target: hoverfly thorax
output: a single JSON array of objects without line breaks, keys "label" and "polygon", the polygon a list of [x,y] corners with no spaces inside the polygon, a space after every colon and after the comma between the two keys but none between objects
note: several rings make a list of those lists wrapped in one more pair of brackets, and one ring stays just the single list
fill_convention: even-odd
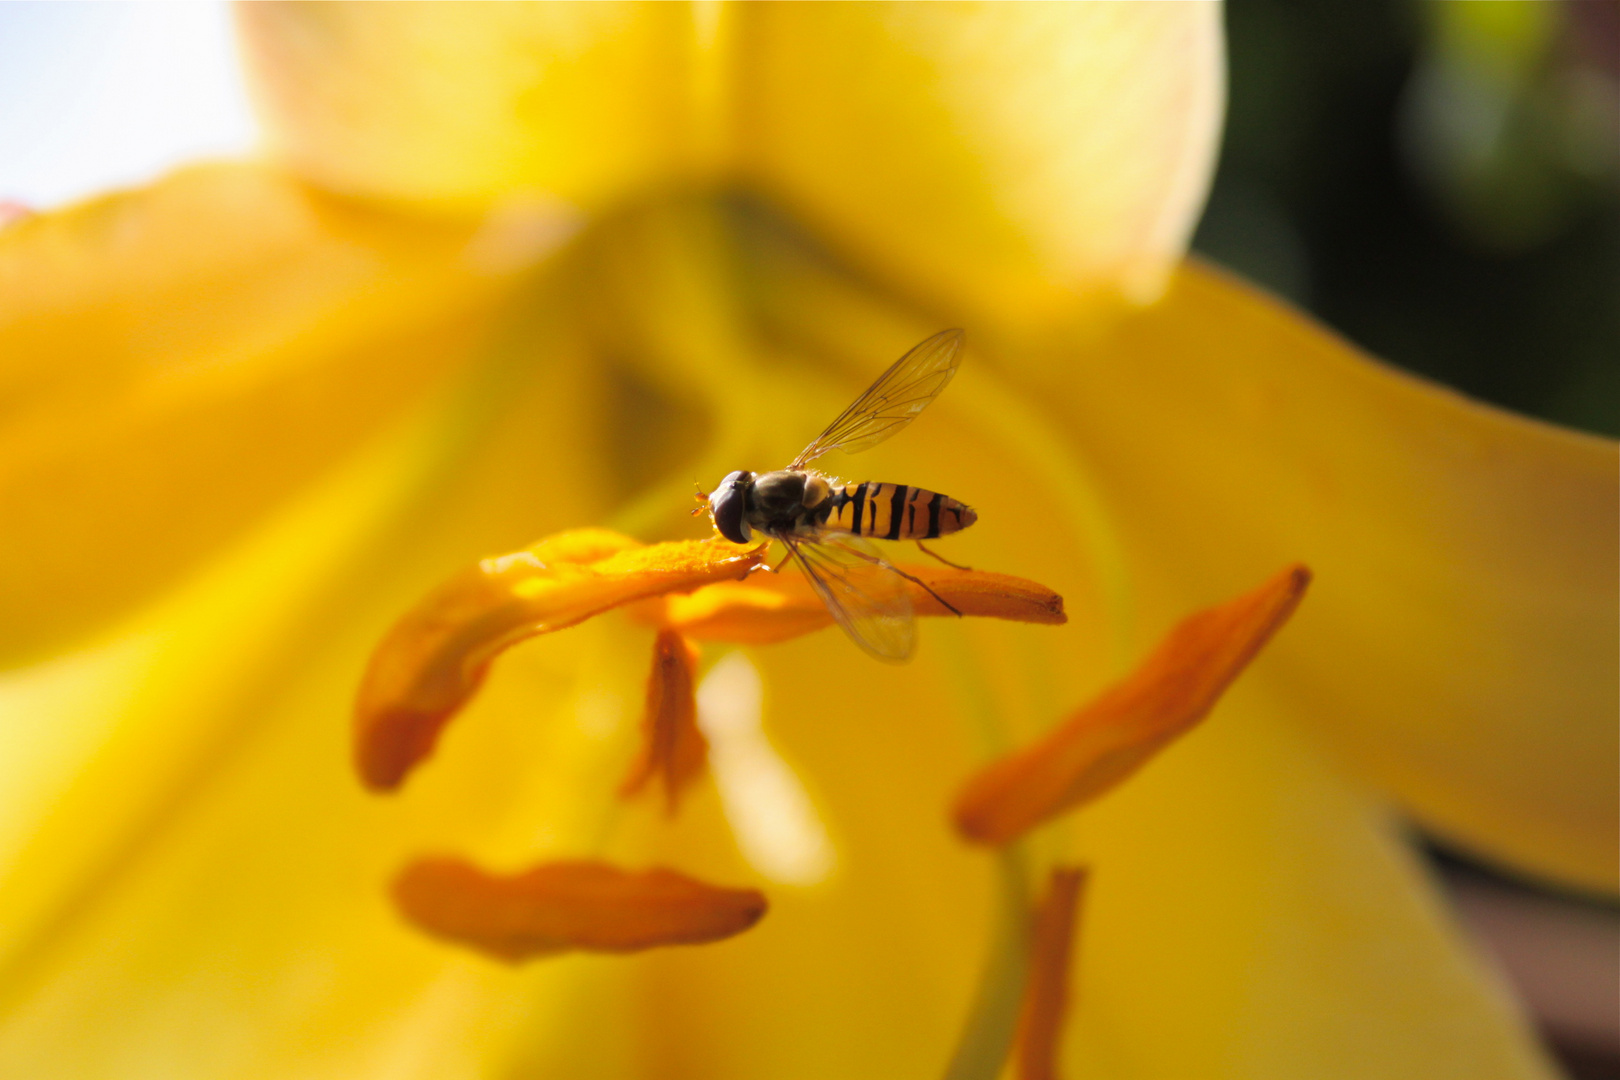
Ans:
[{"label": "hoverfly thorax", "polygon": [[752,496],[753,506],[764,520],[760,523],[784,522],[797,516],[805,505],[806,473],[783,470],[763,474],[755,480]]}]

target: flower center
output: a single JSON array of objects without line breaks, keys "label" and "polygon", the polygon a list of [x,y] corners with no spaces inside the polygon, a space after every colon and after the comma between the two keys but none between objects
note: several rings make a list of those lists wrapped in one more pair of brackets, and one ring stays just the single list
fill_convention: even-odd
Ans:
[{"label": "flower center", "polygon": [[[785,863],[782,823],[760,809],[792,802],[761,800],[761,779],[783,774],[761,767],[760,747],[758,676],[744,659],[726,660],[699,686],[697,640],[757,646],[825,628],[834,618],[801,576],[756,573],[766,553],[717,539],[646,546],[600,529],[555,536],[516,554],[485,560],[432,593],[386,635],[365,675],[356,712],[356,759],[363,780],[376,791],[394,790],[431,752],[444,726],[474,694],[497,655],[521,639],[562,629],[619,605],[656,631],[638,755],[619,791],[626,798],[655,784],[663,789],[665,812],[674,815],[683,792],[706,770],[711,747],[699,721],[712,729],[723,801],[756,868],[780,881],[813,880],[830,865],[830,849],[818,831],[798,829],[798,860]],[[954,806],[955,827],[970,842],[1006,847],[1045,822],[1103,796],[1209,714],[1224,691],[1295,610],[1311,578],[1306,568],[1294,565],[1246,595],[1183,619],[1135,670],[1032,743],[989,764],[965,784]],[[416,859],[394,881],[394,900],[409,920],[430,934],[512,962],[573,949],[614,952],[721,940],[750,928],[766,911],[763,892],[707,884],[670,869],[627,870],[596,860],[552,861],[510,875],[491,874],[454,856]],[[1067,864],[1054,867],[1033,915],[1023,886],[1026,856],[1016,849],[1001,851],[1004,928],[949,1075],[958,1080],[994,1076],[1011,1055],[1026,1080],[1053,1079],[1071,990],[1076,916],[1086,873]],[[983,571],[911,565],[901,575],[917,615],[977,615],[1049,624],[1065,621],[1061,597],[1033,582]],[[778,783],[773,797],[798,790]]]}]

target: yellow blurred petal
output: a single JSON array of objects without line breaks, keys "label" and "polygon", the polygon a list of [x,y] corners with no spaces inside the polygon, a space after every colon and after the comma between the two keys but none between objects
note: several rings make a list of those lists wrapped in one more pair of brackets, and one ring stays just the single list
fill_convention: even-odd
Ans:
[{"label": "yellow blurred petal", "polygon": [[1054,421],[1072,431],[1118,516],[1134,565],[1167,596],[1207,590],[1266,564],[1301,559],[1317,573],[1311,603],[1273,649],[1272,669],[1296,714],[1443,837],[1507,865],[1595,890],[1613,891],[1617,868],[1617,660],[1620,656],[1620,457],[1613,443],[1516,417],[1378,365],[1278,304],[1195,265],[1184,270],[1166,299],[1091,347],[1072,351],[1061,384],[1047,389]]},{"label": "yellow blurred petal", "polygon": [[[868,665],[842,636],[822,633],[758,652],[770,740],[802,783],[837,855],[835,874],[814,886],[772,890],[772,917],[729,943],[629,958],[566,957],[514,971],[429,941],[392,915],[383,889],[402,861],[420,850],[467,849],[484,865],[587,856],[602,831],[599,811],[628,760],[645,669],[645,635],[599,618],[507,655],[472,707],[476,719],[402,800],[369,800],[347,770],[340,718],[368,648],[438,567],[487,542],[462,505],[433,502],[389,534],[400,567],[314,528],[297,547],[363,576],[287,619],[288,581],[309,580],[309,567],[249,566],[245,593],[209,594],[206,613],[155,632],[163,668],[129,717],[145,738],[108,748],[112,761],[62,803],[50,840],[74,839],[73,856],[99,841],[107,858],[65,885],[62,846],[30,846],[0,895],[7,945],[0,1073],[34,1077],[126,1075],[133,1061],[165,1076],[556,1075],[575,1077],[888,1077],[937,1071],[960,1027],[989,934],[988,864],[943,829],[938,808],[971,763],[965,731],[987,722],[1025,730],[1097,673],[1088,618],[1057,629],[989,620],[935,620],[911,669]],[[1138,778],[1167,777],[1090,844],[1119,886],[1098,872],[1065,1068],[1103,1061],[1110,1076],[1333,1076],[1323,1062],[1367,1065],[1361,1075],[1445,1078],[1448,1053],[1459,1077],[1534,1077],[1512,1019],[1479,986],[1406,872],[1365,867],[1361,809],[1309,759],[1260,737],[1205,757],[1192,756],[1213,725],[1175,747]],[[965,409],[956,421],[915,430],[889,460],[908,477],[931,468],[986,488],[980,524],[962,537],[963,558],[1046,576],[1077,597],[1090,575],[1062,518],[1033,532],[1018,511],[1050,504],[1049,475],[1015,437],[986,437]],[[699,788],[676,823],[643,814],[636,863],[671,862],[709,881],[747,880],[716,803]],[[524,485],[492,488],[490,477],[518,470],[538,506],[568,514],[593,491],[567,459],[524,475],[525,459],[503,452],[450,487],[482,514],[513,513]],[[198,762],[176,769],[176,728],[202,714],[228,735]],[[171,784],[136,814],[104,797],[161,767]],[[863,708],[836,708],[828,677],[859,670]],[[334,526],[357,493],[344,488],[312,520]],[[216,669],[222,641],[255,663]],[[240,609],[285,616],[240,627]],[[1137,788],[1135,782],[1095,808],[1105,814]],[[1311,793],[1326,790],[1339,802],[1320,814]],[[1189,1040],[1163,1038],[1167,1013]],[[430,546],[414,525],[440,525]]]},{"label": "yellow blurred petal", "polygon": [[[332,593],[354,595],[346,581],[362,549],[395,513],[411,481],[419,481],[437,433],[429,425],[405,432],[325,479],[252,539],[147,612],[112,643],[7,681],[0,702],[15,741],[5,751],[18,770],[0,790],[0,855],[9,871],[0,883],[0,1008],[7,1016],[0,1057],[11,1057],[26,1037],[29,997],[76,925],[132,875],[142,877],[158,843],[210,792],[230,783],[228,762],[259,741],[262,712],[297,677],[287,664],[289,642],[310,642],[330,616]],[[210,878],[194,882],[205,890],[241,873],[240,853],[255,829],[237,827],[234,851],[215,850]],[[26,1066],[0,1065],[0,1071],[69,1076],[77,1069],[49,1055]],[[106,951],[96,950],[91,986],[77,982],[71,992],[88,1006],[97,978],[113,976]],[[309,786],[289,774],[282,779],[300,800],[311,797]],[[307,750],[305,767],[320,773],[324,748]],[[151,944],[169,948],[180,927],[172,923]],[[84,1070],[90,1074],[128,1071],[105,1062]],[[308,870],[288,870],[289,888]],[[124,959],[138,965],[139,944]]]},{"label": "yellow blurred petal", "polygon": [[751,9],[740,83],[743,167],[838,246],[931,306],[952,310],[978,330],[1047,320],[1121,297],[1138,303],[1156,297],[1185,247],[1212,174],[1225,95],[1220,7],[1212,4],[865,3],[763,5]]},{"label": "yellow blurred petal", "polygon": [[450,208],[479,207],[517,195],[533,195],[592,210],[695,170],[693,81],[703,60],[696,46],[695,13],[687,4],[610,3],[581,4],[335,4],[256,3],[237,6],[249,70],[255,75],[260,109],[274,147],[301,173],[333,190]]},{"label": "yellow blurred petal", "polygon": [[536,1037],[575,995],[583,972],[567,958],[525,977],[425,938],[390,910],[386,886],[401,865],[424,850],[465,849],[495,865],[532,859],[539,829],[549,854],[581,858],[627,761],[645,665],[644,634],[613,642],[595,622],[507,658],[445,763],[417,779],[408,800],[383,803],[363,791],[349,766],[343,715],[369,651],[399,612],[469,551],[494,549],[502,537],[558,530],[562,515],[600,515],[588,459],[576,456],[588,413],[577,394],[557,395],[574,363],[559,373],[541,369],[516,386],[522,402],[475,425],[485,443],[442,485],[446,434],[468,423],[464,411],[444,403],[276,512],[270,525],[99,650],[40,671],[32,686],[0,684],[8,769],[0,807],[0,1075],[223,1077],[450,1076],[461,1070],[493,1072],[513,1054],[496,1030]]},{"label": "yellow blurred petal", "polygon": [[[1399,829],[1366,803],[1272,706],[1257,680],[1238,682],[1221,712],[1124,786],[1077,818],[1076,857],[1091,866],[1073,1012],[1063,1046],[1064,1075],[1230,1078],[1248,1080],[1395,1078],[1410,1080],[1550,1080],[1557,1075],[1500,985],[1471,950]],[[1269,649],[1258,666],[1273,669],[1277,655]]]},{"label": "yellow blurred petal", "polygon": [[364,211],[308,190],[278,172],[248,165],[189,169],[141,190],[30,218],[0,233],[0,498],[0,611],[0,656],[10,662],[51,649],[153,597],[395,416],[476,352],[490,302],[508,280],[471,257],[474,226],[436,227]]},{"label": "yellow blurred petal", "polygon": [[846,251],[913,293],[971,314],[975,324],[1010,325],[1072,318],[1094,306],[1155,297],[1184,249],[1212,173],[1224,98],[1220,10],[1208,4],[397,4],[254,4],[239,6],[245,45],[274,147],[299,172],[332,190],[443,208],[479,207],[521,196],[596,211],[659,187],[721,180],[761,186]]},{"label": "yellow blurred petal", "polygon": [[396,622],[374,651],[360,686],[354,716],[355,762],[363,782],[376,791],[392,790],[433,751],[443,728],[475,695],[495,657],[526,638],[567,628],[622,604],[746,575],[761,560],[764,548],[742,549],[723,540],[669,542],[645,547],[603,530],[582,530],[540,542],[523,551],[483,560],[422,598]]},{"label": "yellow blurred petal", "polygon": [[[603,843],[642,704],[646,633],[603,617],[509,653],[471,707],[476,719],[402,800],[370,800],[348,771],[341,718],[368,650],[397,614],[468,551],[503,550],[490,537],[539,534],[606,514],[594,456],[576,453],[594,420],[583,355],[532,376],[535,409],[505,416],[475,460],[404,513],[375,491],[414,477],[390,459],[319,506],[139,632],[154,661],[127,664],[129,702],[80,691],[81,723],[112,717],[126,731],[99,751],[1,880],[0,1074],[26,1076],[513,1076],[894,1077],[937,1073],[966,1011],[991,921],[987,862],[942,829],[938,808],[970,764],[969,743],[987,729],[1026,733],[1106,677],[1083,514],[1072,511],[1074,448],[1041,433],[1045,415],[982,372],[872,460],[899,478],[949,477],[982,513],[953,555],[1054,581],[1082,617],[1059,629],[988,620],[934,620],[913,668],[869,666],[842,636],[821,633],[757,652],[776,767],[793,769],[837,858],[826,880],[772,891],[772,917],[732,942],[630,957],[565,957],[515,971],[427,940],[391,912],[383,889],[400,863],[422,850],[467,850],[485,866],[593,856]],[[1417,877],[1337,776],[1288,733],[1237,724],[1282,668],[1270,650],[1220,715],[1085,815],[1084,856],[1097,864],[1064,1067],[1116,1076],[1527,1078],[1542,1075],[1522,1031],[1456,947]],[[643,813],[612,842],[638,864],[673,861],[708,880],[747,880],[743,854],[722,826],[747,800],[720,806],[700,785],[678,821]],[[808,409],[840,405],[863,383],[809,367],[782,392]],[[846,708],[828,689],[859,669],[862,708]],[[775,414],[757,418],[759,445],[786,438]]]}]

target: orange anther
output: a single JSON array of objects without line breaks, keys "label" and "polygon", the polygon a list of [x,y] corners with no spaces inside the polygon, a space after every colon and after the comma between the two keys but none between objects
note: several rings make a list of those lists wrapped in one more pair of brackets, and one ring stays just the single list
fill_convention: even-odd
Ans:
[{"label": "orange anther", "polygon": [[593,861],[569,861],[544,864],[511,876],[493,875],[452,856],[422,859],[407,867],[394,882],[393,897],[406,918],[428,933],[511,962],[572,950],[624,953],[668,945],[708,943],[733,936],[753,926],[767,911],[765,896],[757,890],[715,887],[663,867],[636,872]]},{"label": "orange anther", "polygon": [[[665,598],[661,611],[643,609],[637,616],[680,631],[692,639],[742,644],[768,644],[787,640],[833,625],[832,616],[800,573],[754,575],[742,582],[716,584],[683,596]],[[1054,625],[1066,622],[1061,596],[1038,583],[1004,574],[908,564],[902,568],[966,615]],[[913,608],[917,615],[940,616],[953,614],[925,589],[908,583]]]},{"label": "orange anther", "polygon": [[361,685],[355,711],[355,760],[362,780],[374,790],[391,790],[432,751],[442,728],[474,694],[489,664],[504,650],[526,638],[571,626],[599,613],[630,602],[741,577],[760,561],[762,549],[745,550],[720,540],[673,542],[646,546],[608,531],[591,529],[559,534],[521,552],[484,560],[432,592],[395,624],[374,652]]},{"label": "orange anther", "polygon": [[967,783],[956,801],[953,818],[965,838],[986,843],[1006,843],[1051,817],[1099,797],[1140,768],[1160,750],[1207,715],[1221,695],[1295,609],[1310,580],[1309,570],[1296,564],[1247,595],[1189,617],[1173,629],[1141,666],[1036,742],[989,765]]},{"label": "orange anther", "polygon": [[622,796],[634,795],[656,776],[663,786],[667,814],[674,815],[682,788],[702,775],[707,760],[707,742],[697,725],[694,676],[698,660],[697,650],[676,631],[663,631],[656,637],[652,669],[648,679],[643,724],[643,748],[619,792]]}]

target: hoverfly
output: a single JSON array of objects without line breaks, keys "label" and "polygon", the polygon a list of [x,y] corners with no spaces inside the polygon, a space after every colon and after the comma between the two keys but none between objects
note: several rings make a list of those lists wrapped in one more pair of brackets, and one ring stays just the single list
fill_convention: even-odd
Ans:
[{"label": "hoverfly", "polygon": [[914,648],[914,622],[906,579],[927,590],[953,613],[961,613],[921,581],[888,563],[868,539],[915,540],[924,552],[955,567],[920,543],[972,526],[978,516],[970,507],[946,495],[907,485],[872,482],[846,483],[806,467],[833,449],[854,453],[869,449],[900,431],[937,397],[955,374],[964,338],[963,330],[947,329],[928,338],[903,355],[782,470],[758,474],[740,470],[729,473],[712,493],[698,495],[718,531],[732,543],[749,543],[753,532],[782,542],[839,625],[859,646],[878,659],[893,662],[907,661]]}]

